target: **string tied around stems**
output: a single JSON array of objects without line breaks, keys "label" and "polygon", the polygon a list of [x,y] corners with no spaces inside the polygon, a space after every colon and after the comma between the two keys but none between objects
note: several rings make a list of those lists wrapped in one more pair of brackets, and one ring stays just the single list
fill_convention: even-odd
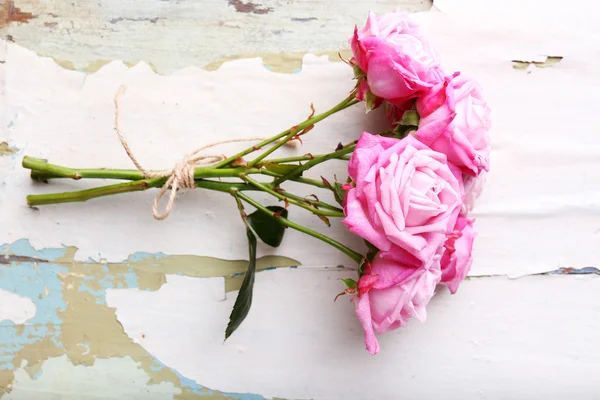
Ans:
[{"label": "string tied around stems", "polygon": [[[243,137],[220,140],[206,144],[186,154],[172,169],[159,171],[151,171],[144,168],[135,156],[123,134],[120,125],[120,101],[126,90],[126,86],[121,85],[114,97],[115,116],[114,129],[117,134],[122,145],[129,158],[135,166],[145,178],[168,178],[155,198],[152,210],[154,218],[158,220],[164,220],[171,214],[177,194],[178,189],[196,189],[194,173],[196,167],[212,164],[225,160],[227,156],[220,154],[204,154],[204,150],[223,144],[241,142],[256,142],[269,139],[265,137]],[[160,210],[160,201],[169,192],[167,204]],[[297,146],[296,139],[292,139],[285,144],[293,147]]]}]

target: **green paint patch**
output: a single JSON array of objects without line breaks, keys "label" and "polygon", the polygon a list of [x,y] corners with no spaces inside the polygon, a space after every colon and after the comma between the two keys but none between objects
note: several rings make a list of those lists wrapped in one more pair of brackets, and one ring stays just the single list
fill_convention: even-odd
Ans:
[{"label": "green paint patch", "polygon": [[[248,265],[248,260],[225,260],[211,257],[182,255],[174,255],[170,256],[151,256],[137,261],[125,263],[107,263],[109,270],[122,267],[131,268],[137,278],[139,288],[144,290],[157,291],[166,281],[166,274],[173,274],[200,278],[221,277],[225,278],[225,288],[227,292],[239,289]],[[299,262],[290,258],[279,256],[267,256],[257,259],[256,272],[276,268],[299,266]]]},{"label": "green paint patch", "polygon": [[538,68],[545,68],[552,67],[560,62],[564,58],[560,56],[547,56],[545,60],[540,62],[538,61],[532,61],[512,60],[513,68],[519,70],[524,70],[528,69],[532,65]]},{"label": "green paint patch", "polygon": [[[294,73],[302,69],[303,57],[309,52],[280,52],[278,53],[253,53],[241,54],[227,57],[211,62],[204,66],[204,70],[212,71],[216,70],[224,63],[230,61],[243,59],[260,57],[263,61],[263,65],[272,72],[285,73]],[[353,55],[349,49],[339,51],[311,52],[309,53],[318,56],[328,55],[329,61],[341,61],[340,54],[344,59],[348,59]]]}]

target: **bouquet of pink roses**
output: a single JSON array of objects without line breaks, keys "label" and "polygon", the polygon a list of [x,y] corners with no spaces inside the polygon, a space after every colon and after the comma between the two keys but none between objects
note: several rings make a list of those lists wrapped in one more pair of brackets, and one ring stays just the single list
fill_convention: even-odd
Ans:
[{"label": "bouquet of pink roses", "polygon": [[[359,321],[363,326],[367,350],[374,355],[380,350],[376,335],[404,326],[411,316],[424,321],[428,304],[438,284],[446,285],[453,294],[470,269],[475,231],[468,214],[481,190],[489,167],[490,139],[489,109],[476,82],[457,72],[449,74],[441,68],[437,55],[415,23],[405,13],[391,13],[378,17],[371,13],[364,28],[355,30],[350,42],[353,56],[347,63],[353,68],[357,82],[350,95],[332,109],[317,115],[313,111],[308,119],[270,138],[242,138],[208,144],[187,155],[173,169],[166,171],[147,170],[137,161],[119,128],[119,100],[123,89],[115,97],[115,129],[128,155],[136,166],[136,170],[68,168],[30,157],[23,158],[23,166],[31,170],[31,178],[44,181],[57,178],[86,179],[113,179],[125,182],[78,191],[27,196],[29,206],[89,200],[98,197],[153,188],[161,188],[154,204],[154,217],[160,220],[169,216],[179,189],[201,188],[233,195],[248,237],[249,265],[225,331],[226,339],[238,328],[250,310],[256,265],[257,237],[269,246],[279,246],[288,227],[330,244],[356,261],[358,276],[342,279],[347,288],[338,295],[351,294]],[[389,130],[375,134],[363,132],[357,141],[339,145],[334,151],[271,159],[271,154],[283,146],[298,143],[320,120],[363,101],[368,111],[383,106],[391,125]],[[330,218],[340,218],[351,232],[363,238],[369,250],[362,254],[320,232],[308,228],[288,218],[292,206],[308,210],[330,227]],[[306,175],[310,169],[329,160],[348,160],[348,178],[342,181],[327,178],[313,179]],[[288,180],[331,192],[334,202],[321,201],[317,196],[303,197],[283,188]],[[233,141],[255,141],[254,145],[230,157],[204,154],[207,148]],[[283,203],[279,205],[263,205],[251,196],[251,192],[264,192]],[[161,199],[167,195],[167,206],[161,210]],[[246,206],[255,210],[247,215]]]}]

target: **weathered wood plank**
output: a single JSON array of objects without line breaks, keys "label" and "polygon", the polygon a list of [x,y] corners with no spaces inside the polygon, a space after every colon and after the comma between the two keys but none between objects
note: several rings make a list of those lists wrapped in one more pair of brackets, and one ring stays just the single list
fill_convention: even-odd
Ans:
[{"label": "weathered wood plank", "polygon": [[[209,67],[214,68],[227,59],[260,54],[274,70],[290,72],[301,65],[301,55],[307,52],[321,53],[337,51],[346,47],[354,23],[363,23],[369,10],[380,13],[396,9],[411,11],[425,11],[431,8],[432,0],[344,0],[340,1],[322,0],[258,0],[254,2],[238,0],[154,0],[132,1],[105,0],[101,1],[41,0],[8,0],[3,7],[3,14],[0,18],[0,32],[17,43],[42,55],[51,57],[64,67],[92,72],[111,60],[121,60],[129,64],[145,61],[160,73],[169,73],[187,66]],[[288,53],[283,57],[275,55],[282,52]]]}]

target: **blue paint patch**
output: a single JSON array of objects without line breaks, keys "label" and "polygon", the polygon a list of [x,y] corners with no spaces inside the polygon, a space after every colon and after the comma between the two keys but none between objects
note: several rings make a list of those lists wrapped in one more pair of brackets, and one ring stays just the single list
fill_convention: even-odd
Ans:
[{"label": "blue paint patch", "polygon": [[[158,372],[164,369],[165,367],[163,365],[159,364],[154,364],[149,367],[151,371],[156,372]],[[158,362],[157,360],[154,361]]]},{"label": "blue paint patch", "polygon": [[295,68],[292,73],[294,74],[298,73],[302,71],[302,70],[301,66],[300,68]]},{"label": "blue paint patch", "polygon": [[[64,274],[68,272],[67,268],[59,265],[48,263],[37,263],[26,262],[12,265],[0,265],[0,289],[14,293],[32,300],[36,307],[36,315],[28,321],[26,325],[20,326],[21,330],[11,321],[0,322],[0,369],[12,369],[14,356],[27,345],[49,339],[58,347],[62,347],[61,336],[61,325],[62,321],[58,316],[58,311],[65,311],[67,306],[62,297],[62,286],[59,274]],[[36,255],[41,258],[51,256],[57,258],[55,253],[42,251],[23,255],[28,256]]]},{"label": "blue paint patch", "polygon": [[[14,262],[10,265],[0,265],[0,288],[31,299],[36,306],[36,315],[22,327],[20,334],[17,326],[11,321],[0,321],[0,369],[14,370],[13,359],[26,345],[49,339],[62,349],[61,327],[62,321],[58,316],[58,311],[65,312],[67,305],[63,298],[63,290],[60,275],[69,273],[68,268],[49,262],[28,262]],[[106,289],[122,287],[131,288],[139,288],[139,282],[132,268],[128,268],[126,273],[111,272],[109,266],[90,265],[86,263],[84,268],[100,268],[105,275],[98,281],[102,289],[94,290],[85,283],[95,278],[90,275],[83,278],[81,285],[77,290],[93,294],[97,304],[106,304]],[[49,261],[64,257],[66,248],[36,250],[32,248],[27,240],[19,240],[14,243],[0,246],[0,254],[25,256]],[[179,378],[181,387],[200,396],[210,396],[217,393],[207,389],[193,380],[185,377],[174,369],[168,367],[152,355],[154,363],[149,367],[153,371],[159,371],[165,368],[169,369]],[[156,259],[167,257],[162,253],[134,253],[128,260],[133,262],[151,258]],[[241,400],[266,400],[262,395],[250,394],[222,393],[231,398]],[[34,375],[33,379],[37,379],[42,374],[41,370]],[[81,344],[89,350],[89,343]]]},{"label": "blue paint patch", "polygon": [[55,248],[50,248],[39,250],[35,250],[27,239],[19,239],[13,243],[0,245],[0,254],[6,254],[24,256],[41,259],[49,261],[52,261],[65,256],[66,252],[66,248],[64,247],[59,249]]},{"label": "blue paint patch", "polygon": [[41,376],[43,371],[42,371],[41,367],[40,370],[33,375],[32,380],[36,380]]},{"label": "blue paint patch", "polygon": [[600,275],[600,269],[594,267],[588,266],[590,267],[585,267],[577,269],[578,268],[561,268],[557,270],[547,273],[550,274],[573,275],[577,275],[596,274]]}]

